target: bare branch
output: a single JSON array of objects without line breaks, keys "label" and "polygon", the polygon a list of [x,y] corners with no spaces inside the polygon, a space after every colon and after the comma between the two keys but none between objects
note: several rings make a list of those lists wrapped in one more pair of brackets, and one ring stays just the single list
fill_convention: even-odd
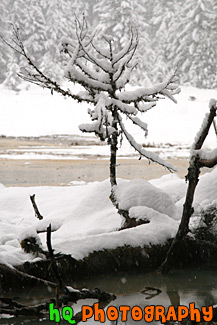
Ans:
[{"label": "bare branch", "polygon": [[55,91],[63,95],[63,96],[67,96],[73,98],[73,99],[79,101],[77,102],[85,101],[89,103],[93,101],[88,99],[84,99],[77,95],[71,93],[70,91],[62,89],[59,84],[55,81],[54,81],[44,74],[33,62],[27,54],[26,52],[20,36],[19,29],[15,27],[14,27],[13,31],[15,39],[14,42],[18,47],[18,50],[6,41],[4,40],[6,44],[7,44],[14,50],[23,56],[26,60],[30,67],[34,68],[32,69],[37,73],[31,72],[30,71],[26,69],[25,68],[23,74],[22,72],[18,74],[21,78],[32,83],[36,84],[45,88],[51,89],[51,91]]},{"label": "bare branch", "polygon": [[43,218],[43,217],[40,213],[35,201],[35,194],[31,195],[30,194],[30,199],[32,203],[35,213],[35,216],[40,220],[44,219]]},{"label": "bare branch", "polygon": [[87,59],[92,63],[93,63],[97,66],[104,71],[104,72],[109,74],[110,72],[104,65],[103,67],[103,63],[101,60],[101,62],[91,55],[89,51],[87,51],[85,47],[87,47],[83,44],[82,40],[79,35],[76,29],[77,38],[79,43],[79,44],[85,55],[86,59]]},{"label": "bare branch", "polygon": [[198,161],[200,167],[202,167],[213,168],[216,164],[217,166],[217,157],[215,157],[215,158],[207,160],[203,159],[200,159],[199,162]]}]

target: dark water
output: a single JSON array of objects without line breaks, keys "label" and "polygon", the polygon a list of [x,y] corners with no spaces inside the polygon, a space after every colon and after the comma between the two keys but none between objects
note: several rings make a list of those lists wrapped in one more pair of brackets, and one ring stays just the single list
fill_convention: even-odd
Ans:
[{"label": "dark water", "polygon": [[[195,307],[200,308],[203,306],[217,305],[217,270],[213,269],[189,269],[191,270],[176,271],[172,274],[163,276],[152,273],[146,274],[121,274],[110,276],[105,276],[91,279],[77,283],[71,283],[70,285],[76,288],[99,288],[102,290],[113,293],[117,296],[116,300],[112,301],[107,308],[111,305],[117,307],[124,305],[132,307],[137,305],[143,309],[148,305],[161,305],[165,307],[183,305],[187,306],[191,303],[195,303]],[[16,301],[22,303],[31,305],[43,301],[48,300],[52,297],[54,297],[54,293],[46,291],[38,291],[36,287],[32,292],[26,292],[18,295]],[[0,318],[0,324],[57,324],[45,318],[41,319],[18,317],[20,318],[8,318]],[[75,314],[80,310],[82,305],[87,305],[91,306],[97,301],[91,300],[83,300],[72,306]],[[135,322],[129,317],[126,324],[145,323],[144,320]],[[100,324],[100,322],[95,322],[92,318],[86,322],[90,324],[96,323]],[[66,321],[60,321],[61,325],[70,324]],[[106,320],[104,324],[112,323],[113,324],[117,323]],[[160,322],[153,321],[148,324],[160,324]]]}]

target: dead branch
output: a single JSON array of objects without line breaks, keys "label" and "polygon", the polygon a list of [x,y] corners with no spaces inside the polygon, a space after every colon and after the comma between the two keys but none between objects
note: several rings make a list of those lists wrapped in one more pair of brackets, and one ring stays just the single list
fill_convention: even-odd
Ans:
[{"label": "dead branch", "polygon": [[217,127],[216,122],[217,121],[213,120],[213,124],[216,136],[217,136]]},{"label": "dead branch", "polygon": [[56,283],[49,281],[41,279],[23,272],[11,267],[9,267],[3,264],[0,264],[0,286],[1,290],[6,291],[8,292],[9,290],[13,291],[18,290],[23,290],[36,286],[42,286],[54,288],[56,287]]},{"label": "dead branch", "polygon": [[63,282],[60,275],[56,261],[54,256],[52,247],[51,242],[51,223],[47,228],[47,244],[49,255],[51,261],[51,265],[55,276],[58,283],[59,289],[63,288],[64,286]]},{"label": "dead branch", "polygon": [[32,203],[34,211],[35,211],[35,215],[37,219],[38,218],[40,221],[41,219],[42,221],[43,217],[40,213],[35,201],[35,194],[31,195],[30,194],[30,199]]},{"label": "dead branch", "polygon": [[66,90],[62,89],[58,83],[47,76],[37,67],[27,54],[27,53],[24,47],[20,34],[19,29],[14,26],[13,27],[13,31],[14,39],[12,39],[12,43],[16,44],[14,45],[10,43],[2,37],[1,37],[5,44],[7,45],[15,51],[17,52],[25,58],[28,64],[33,70],[34,71],[31,71],[24,69],[24,72],[19,73],[18,76],[25,80],[43,87],[50,89],[51,91],[55,91],[63,95],[63,96],[70,97],[79,102],[85,101],[86,102],[91,104],[92,100],[87,98],[83,98],[78,95],[73,94],[69,91],[71,90]]},{"label": "dead branch", "polygon": [[215,116],[216,116],[216,104],[213,104],[210,108],[210,112],[207,120],[207,124],[206,126],[202,126],[202,131],[201,129],[200,135],[198,139],[195,144],[194,144],[192,149],[195,150],[200,150],[207,136],[211,125],[213,121]]},{"label": "dead branch", "polygon": [[[16,316],[44,316],[48,313],[49,309],[49,304],[55,302],[54,298],[44,303],[33,306],[25,306],[14,301],[10,299],[0,297],[0,314],[3,313]],[[116,296],[112,294],[107,293],[96,288],[92,290],[84,289],[80,290],[74,290],[71,292],[67,289],[65,294],[59,297],[59,306],[57,307],[61,307],[64,305],[68,305],[70,301],[74,303],[79,300],[84,299],[90,299],[90,298],[99,300],[100,308],[105,308],[110,302],[116,298]],[[78,321],[82,320],[77,313],[74,318]]]},{"label": "dead branch", "polygon": [[189,222],[194,210],[192,206],[196,187],[199,181],[200,167],[206,164],[211,166],[215,163],[217,163],[217,157],[211,160],[204,161],[203,159],[201,162],[197,152],[201,148],[208,134],[211,125],[213,120],[216,115],[216,101],[211,100],[210,104],[210,111],[208,117],[206,117],[199,132],[198,137],[192,147],[192,151],[193,153],[190,160],[188,171],[186,178],[189,182],[187,191],[186,198],[183,208],[183,212],[181,221],[176,235],[172,242],[170,248],[164,261],[161,265],[159,269],[160,273],[167,273],[170,267],[175,264],[177,257],[176,251],[181,245],[184,238],[189,232]]},{"label": "dead branch", "polygon": [[212,168],[217,164],[217,157],[213,157],[215,158],[208,160],[204,159],[200,159],[198,163],[199,163],[199,167],[203,167]]}]

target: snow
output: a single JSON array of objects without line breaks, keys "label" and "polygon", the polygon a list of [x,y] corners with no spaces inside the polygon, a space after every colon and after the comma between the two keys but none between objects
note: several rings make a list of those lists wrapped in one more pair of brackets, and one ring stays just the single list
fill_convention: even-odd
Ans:
[{"label": "snow", "polygon": [[[85,184],[76,182],[75,186],[61,187],[11,187],[0,186],[0,262],[9,265],[17,265],[29,261],[35,261],[41,258],[23,252],[19,243],[27,236],[36,237],[38,243],[42,243],[42,248],[46,250],[46,229],[50,223],[52,227],[52,245],[55,251],[70,254],[76,259],[80,259],[97,250],[112,249],[126,245],[131,245],[135,247],[153,244],[162,244],[168,239],[175,235],[181,218],[183,201],[185,197],[186,183],[176,175],[168,175],[149,182],[141,179],[137,179],[130,181],[118,179],[118,184],[115,190],[119,203],[119,207],[128,210],[131,217],[138,219],[146,219],[148,223],[129,229],[118,231],[124,221],[109,199],[110,191],[110,180]],[[217,168],[210,173],[201,176],[195,195],[194,205],[202,207],[212,204],[217,204]],[[40,220],[36,219],[29,197],[32,193],[36,195],[36,201],[40,211],[44,218]]]},{"label": "snow", "polygon": [[[8,136],[36,136],[58,134],[74,134],[83,135],[77,126],[88,120],[87,110],[90,105],[84,103],[80,104],[69,98],[66,99],[58,94],[51,95],[49,91],[38,87],[31,86],[29,90],[22,89],[19,94],[8,90],[0,86],[1,97],[0,116],[0,134]],[[202,123],[205,114],[209,111],[208,104],[210,99],[216,96],[216,90],[204,90],[185,86],[177,97],[177,105],[166,99],[159,101],[155,107],[146,112],[142,119],[148,125],[149,133],[146,140],[143,132],[129,120],[126,120],[125,125],[137,142],[140,143],[170,144],[180,146],[190,147]],[[205,143],[205,147],[213,149],[216,145],[216,135],[212,126]],[[81,89],[74,85],[73,92],[78,93]],[[132,150],[126,142],[125,152]],[[177,147],[170,153],[176,155]],[[190,96],[195,97],[194,101],[190,100]]]},{"label": "snow", "polygon": [[[140,246],[151,243],[162,243],[173,235],[177,228],[177,222],[167,215],[159,214],[155,209],[155,215],[149,224],[124,231],[116,231],[121,225],[123,220],[117,212],[109,199],[110,189],[110,185],[108,180],[99,183],[95,182],[84,185],[71,186],[62,188],[58,187],[8,188],[1,186],[0,191],[0,263],[4,263],[16,265],[28,260],[34,260],[34,257],[29,254],[24,253],[19,246],[19,240],[24,238],[23,234],[30,235],[36,235],[35,231],[40,231],[39,236],[45,250],[46,248],[46,234],[41,232],[46,230],[47,226],[51,223],[52,227],[52,245],[55,250],[71,255],[76,258],[82,258],[95,250],[113,248],[127,244],[135,246]],[[39,220],[34,216],[34,212],[29,197],[32,193],[36,194],[36,199],[40,212],[44,216],[44,220]],[[122,180],[117,180],[121,187],[125,186],[126,181]],[[165,208],[164,211],[171,212],[174,207],[171,199],[171,206],[170,210]],[[160,226],[158,232],[156,228],[159,220]]]},{"label": "snow", "polygon": [[184,179],[179,178],[176,174],[167,174],[169,175],[165,175],[158,179],[154,179],[149,182],[165,192],[170,196],[174,203],[178,202],[179,200],[185,196],[187,188],[187,184]]},{"label": "snow", "polygon": [[119,201],[119,208],[125,210],[130,210],[130,208],[139,206],[143,206],[151,208],[163,214],[165,214],[173,218],[176,213],[175,205],[169,195],[162,190],[159,189],[145,180],[141,179],[135,179],[131,181],[126,181],[119,185],[115,191],[117,198],[118,203]]},{"label": "snow", "polygon": [[208,173],[200,177],[199,185],[201,185],[196,188],[195,195],[195,201],[194,199],[195,204],[199,204],[201,205],[206,202],[206,204],[211,203],[217,199],[217,169],[214,169],[212,173]]}]

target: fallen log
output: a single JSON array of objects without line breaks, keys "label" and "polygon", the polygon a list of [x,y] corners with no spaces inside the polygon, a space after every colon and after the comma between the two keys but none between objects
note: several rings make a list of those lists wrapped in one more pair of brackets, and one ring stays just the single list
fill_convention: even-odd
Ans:
[{"label": "fallen log", "polygon": [[0,287],[1,291],[6,291],[10,290],[17,291],[27,289],[36,286],[46,287],[50,287],[52,288],[56,287],[56,283],[36,277],[37,276],[30,275],[26,273],[4,264],[0,264]]}]

